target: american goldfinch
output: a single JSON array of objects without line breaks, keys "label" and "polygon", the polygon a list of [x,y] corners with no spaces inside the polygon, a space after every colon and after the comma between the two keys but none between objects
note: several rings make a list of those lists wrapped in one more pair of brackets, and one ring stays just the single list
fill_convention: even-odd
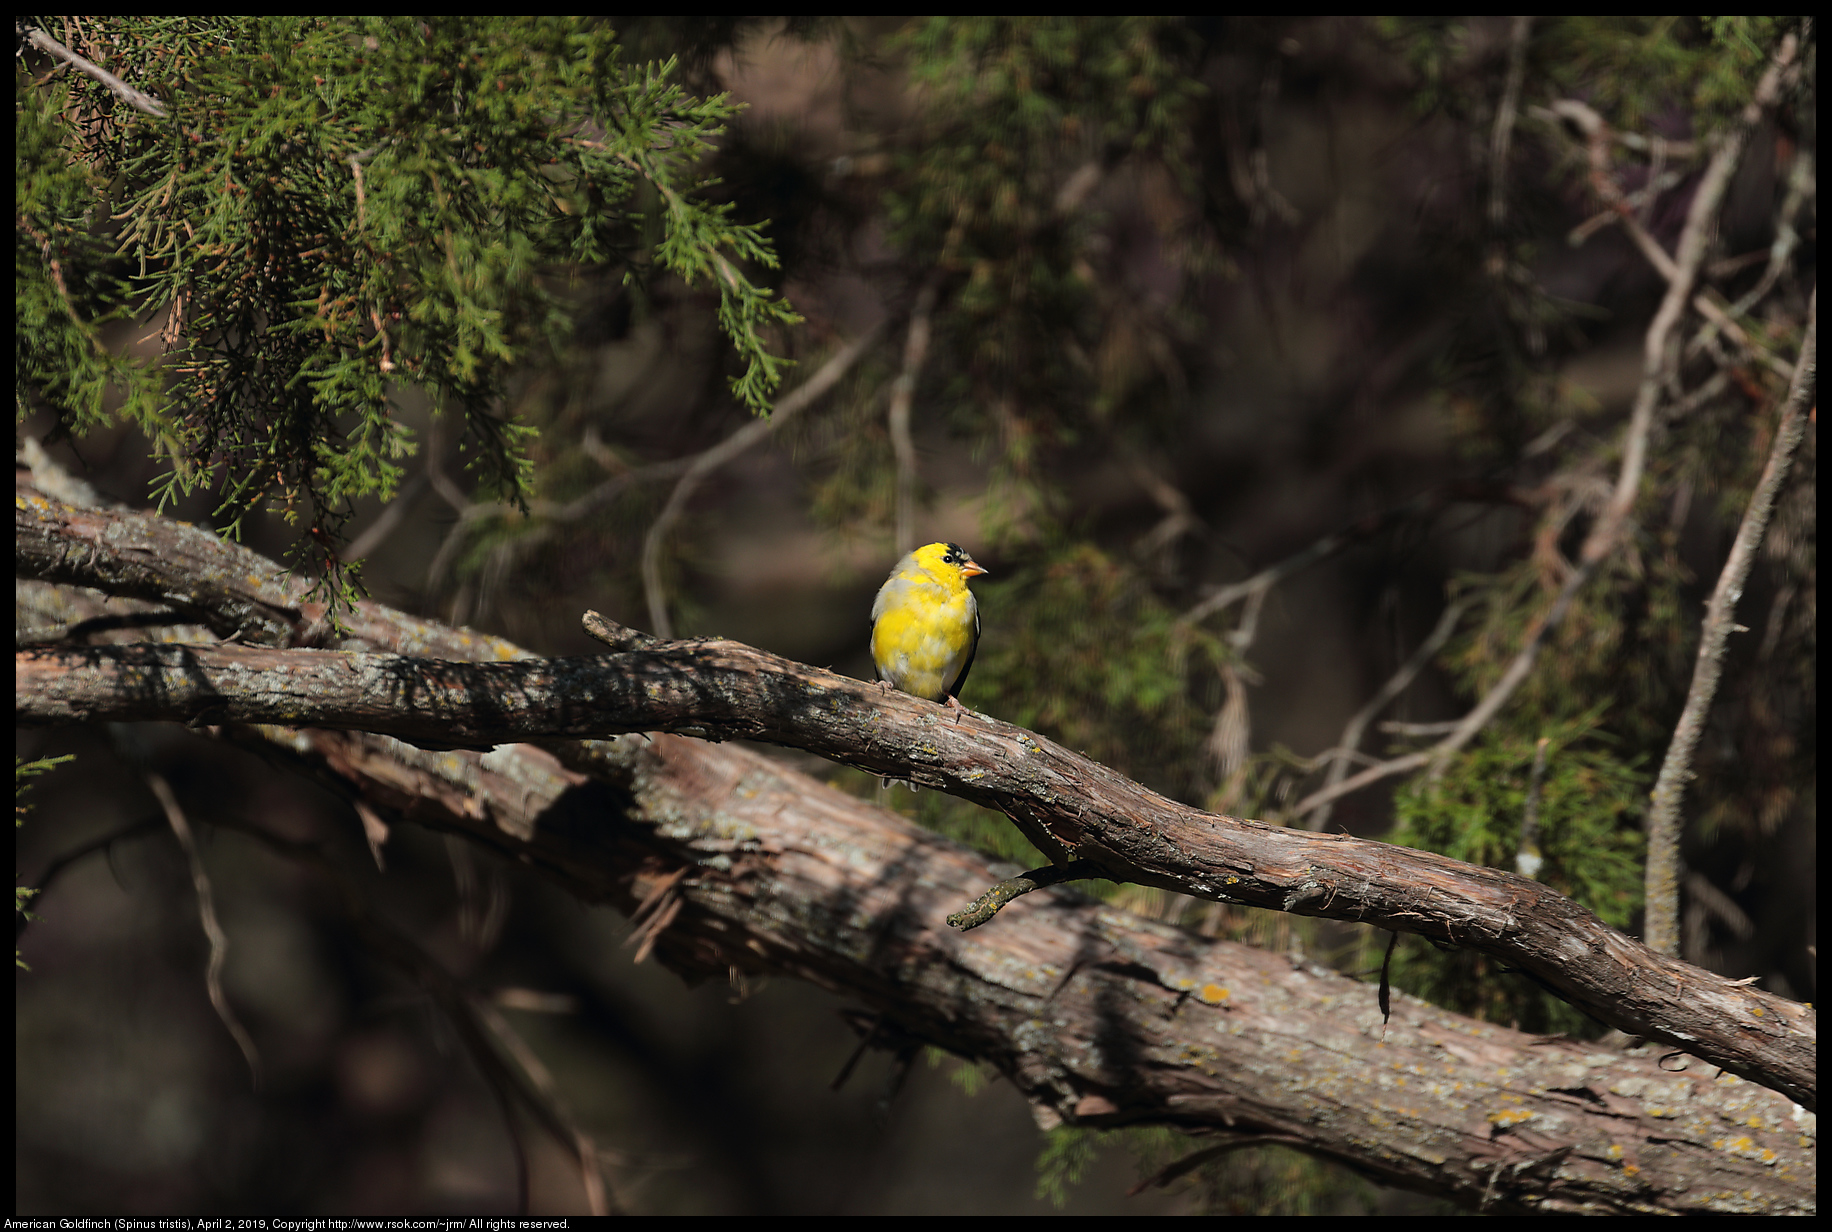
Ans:
[{"label": "american goldfinch", "polygon": [[967,586],[968,579],[988,573],[963,549],[954,543],[938,542],[915,549],[898,563],[878,593],[872,609],[872,653],[881,681],[900,690],[964,711],[957,697],[972,664],[981,630],[977,601]]}]

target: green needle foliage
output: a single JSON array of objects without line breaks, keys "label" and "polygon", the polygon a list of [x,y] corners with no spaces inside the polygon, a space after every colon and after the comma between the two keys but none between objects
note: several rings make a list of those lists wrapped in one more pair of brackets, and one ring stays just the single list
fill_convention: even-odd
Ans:
[{"label": "green needle foliage", "polygon": [[[1051,455],[1084,439],[1100,439],[1122,422],[1147,439],[1174,419],[1181,389],[1167,389],[1168,356],[1195,319],[1195,277],[1222,267],[1221,246],[1193,209],[1195,143],[1208,93],[1192,73],[1201,50],[1184,23],[1162,18],[973,18],[919,20],[891,43],[904,57],[922,113],[913,137],[892,155],[896,171],[882,201],[890,240],[944,282],[947,311],[937,318],[936,401],[956,431],[979,441],[992,469],[984,518],[989,539],[1009,547],[1054,524],[1072,504],[1050,473]],[[1094,204],[1103,181],[1120,173],[1159,186],[1154,224],[1179,275],[1169,314],[1114,291],[1103,275],[1106,214]]]},{"label": "green needle foliage", "polygon": [[[1588,907],[1614,928],[1629,930],[1642,904],[1644,837],[1638,823],[1648,776],[1644,767],[1622,757],[1598,723],[1599,709],[1548,727],[1543,773],[1538,788],[1538,854],[1545,860],[1535,877]],[[1398,844],[1435,851],[1469,863],[1512,869],[1519,851],[1537,744],[1513,725],[1495,726],[1455,758],[1441,779],[1414,778],[1401,790],[1395,800],[1396,825],[1386,838]],[[1408,939],[1395,955],[1394,983],[1440,1006],[1537,1033],[1595,1034],[1598,1027],[1577,1010],[1473,950],[1433,951]]]},{"label": "green needle foliage", "polygon": [[[134,110],[98,81],[62,70],[44,83],[19,75],[18,409],[46,409],[71,433],[122,421],[141,426],[170,467],[155,488],[162,504],[199,486],[218,490],[227,534],[263,506],[309,522],[308,553],[336,569],[335,545],[356,497],[391,494],[415,445],[398,412],[409,391],[460,416],[485,490],[522,505],[529,493],[528,432],[503,406],[511,375],[551,356],[571,325],[563,290],[570,275],[610,268],[639,283],[663,273],[717,289],[719,321],[739,356],[733,395],[762,414],[783,372],[768,335],[798,318],[745,270],[776,264],[762,231],[701,198],[700,165],[737,106],[722,96],[697,99],[669,80],[672,64],[625,65],[613,30],[595,20],[551,18],[132,18],[37,23],[79,53],[156,96],[168,110],[161,119]],[[154,327],[161,348],[153,364],[138,367],[106,355],[97,330],[115,318]]]},{"label": "green needle foliage", "polygon": [[983,621],[998,634],[982,640],[967,690],[971,705],[1046,735],[1173,795],[1194,795],[1192,782],[1170,775],[1189,774],[1206,728],[1206,718],[1192,696],[1189,676],[1192,666],[1208,677],[1227,655],[1219,638],[1178,625],[1177,614],[1131,565],[1085,541],[1038,552],[995,585],[979,584]]},{"label": "green needle foliage", "polygon": [[1099,1143],[1095,1131],[1064,1126],[1048,1131],[1037,1162],[1038,1177],[1035,1192],[1037,1199],[1049,1201],[1059,1208],[1065,1204],[1070,1190],[1079,1183],[1097,1155]]},{"label": "green needle foliage", "polygon": [[[30,762],[16,756],[16,828],[23,826],[26,815],[32,807],[22,802],[31,784],[30,780],[74,759],[74,754],[34,759]],[[16,914],[24,919],[35,918],[27,910],[27,904],[38,893],[37,889],[16,884]],[[26,970],[30,969],[23,961],[16,947],[16,968]]]}]

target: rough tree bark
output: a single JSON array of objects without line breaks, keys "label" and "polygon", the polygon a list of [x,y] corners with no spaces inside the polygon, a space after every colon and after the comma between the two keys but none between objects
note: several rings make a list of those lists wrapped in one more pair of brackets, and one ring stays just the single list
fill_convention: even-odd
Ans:
[{"label": "rough tree bark", "polygon": [[[331,685],[376,670],[390,683],[343,699],[363,715],[348,731],[275,726],[228,676],[274,666],[267,647],[84,645],[146,634],[158,614],[275,647],[328,644],[332,628],[273,564],[170,520],[69,506],[20,481],[16,533],[19,575],[63,583],[22,585],[20,621],[46,640],[20,653],[20,717],[100,713],[194,719],[222,738],[260,742],[386,814],[474,838],[588,897],[632,912],[660,960],[689,976],[776,972],[805,977],[864,1003],[874,1044],[894,1049],[928,1041],[993,1063],[1025,1093],[1043,1124],[1170,1123],[1238,1145],[1277,1141],[1342,1161],[1384,1181],[1502,1210],[1803,1212],[1814,1206],[1812,1117],[1783,1097],[1689,1061],[1531,1037],[1445,1013],[1400,994],[1384,1028],[1371,985],[1235,944],[1201,940],[1056,890],[1031,896],[986,927],[960,934],[942,921],[1001,875],[980,857],[745,749],[663,734],[437,753],[376,733],[388,726],[431,743],[513,742],[545,722],[547,733],[685,728],[794,743],[870,770],[901,772],[1004,809],[1046,845],[1131,879],[1302,913],[1375,922],[1494,952],[1515,965],[1555,960],[1576,973],[1551,983],[1608,1021],[1646,1015],[1666,1038],[1692,1029],[1762,1082],[1812,1100],[1812,1011],[1652,954],[1531,881],[1381,844],[1304,834],[1190,811],[1019,729],[977,716],[956,724],[935,707],[726,643],[670,644],[556,666],[495,639],[366,605],[344,624],[344,653],[302,652],[332,670],[282,687],[292,705],[335,716]],[[402,712],[401,689],[449,709],[432,727]],[[562,675],[577,670],[609,694],[587,704]],[[558,686],[573,700],[550,703],[517,691]]]}]

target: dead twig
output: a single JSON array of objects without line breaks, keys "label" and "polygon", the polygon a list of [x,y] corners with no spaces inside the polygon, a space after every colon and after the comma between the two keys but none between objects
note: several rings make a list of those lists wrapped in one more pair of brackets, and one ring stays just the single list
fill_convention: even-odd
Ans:
[{"label": "dead twig", "polygon": [[1515,860],[1516,871],[1524,877],[1535,878],[1545,862],[1538,843],[1541,797],[1550,743],[1550,737],[1541,736],[1536,743],[1535,755],[1523,809],[1521,829]]},{"label": "dead twig", "polygon": [[135,109],[158,118],[164,118],[167,114],[166,106],[153,96],[129,85],[120,78],[74,52],[39,29],[16,23],[16,34],[33,46],[63,61],[79,71],[93,78]]},{"label": "dead twig", "polygon": [[1511,23],[1508,73],[1498,107],[1491,137],[1490,158],[1490,194],[1488,213],[1491,226],[1498,228],[1504,223],[1506,215],[1505,172],[1518,110],[1519,96],[1524,80],[1526,46],[1530,35],[1532,16],[1514,16]]},{"label": "dead twig", "polygon": [[[1651,171],[1648,185],[1637,194],[1624,194],[1614,181],[1609,156],[1611,141],[1618,136],[1595,110],[1577,100],[1560,100],[1551,107],[1551,113],[1574,123],[1586,136],[1591,167],[1590,186],[1609,208],[1573,231],[1570,242],[1577,245],[1607,224],[1620,224],[1630,240],[1660,275],[1670,283],[1680,276],[1679,265],[1652,235],[1636,211],[1651,205],[1660,192],[1678,182],[1678,178],[1665,176],[1658,165]],[[1737,305],[1725,306],[1708,290],[1693,296],[1690,306],[1709,321],[1705,334],[1688,345],[1688,354],[1694,354],[1721,330],[1757,360],[1787,376],[1786,366],[1753,341],[1733,318],[1744,314],[1767,290],[1759,286],[1759,294],[1744,297]],[[1770,269],[1778,276],[1780,259],[1791,249],[1778,234]],[[1663,160],[1670,148],[1669,143],[1657,139],[1652,147]],[[1800,197],[1789,193],[1797,211]]]},{"label": "dead twig", "polygon": [[661,577],[660,558],[664,539],[682,513],[691,495],[706,478],[768,437],[794,416],[825,395],[876,344],[883,328],[871,329],[828,359],[814,375],[792,392],[778,399],[769,418],[753,419],[724,440],[686,461],[685,469],[645,536],[641,565],[641,571],[652,632],[665,639],[674,636]]},{"label": "dead twig", "polygon": [[1103,877],[1107,875],[1099,865],[1089,861],[1076,860],[1061,864],[1048,865],[996,883],[963,911],[949,915],[946,921],[950,927],[965,932],[988,922],[1005,906],[1017,898],[1032,891],[1070,881]]},{"label": "dead twig", "polygon": [[[111,865],[113,845],[126,839],[156,831],[166,824],[161,816],[146,816],[87,841],[55,857],[29,882],[21,881],[20,885],[32,892],[32,897],[37,898],[69,867],[97,851],[109,851]],[[22,936],[33,917],[23,912],[16,914],[16,941]]]},{"label": "dead twig", "polygon": [[938,263],[924,282],[916,297],[909,319],[901,369],[892,387],[888,413],[888,427],[896,463],[895,508],[895,546],[899,555],[914,549],[914,513],[917,461],[911,426],[914,390],[926,358],[932,333],[932,316],[937,303],[945,263]]},{"label": "dead twig", "polygon": [[1221,587],[1201,600],[1177,619],[1180,625],[1193,625],[1209,618],[1238,602],[1258,596],[1263,600],[1265,593],[1285,579],[1409,518],[1436,509],[1458,494],[1448,488],[1439,488],[1415,497],[1391,509],[1362,517],[1340,530],[1323,536],[1292,555],[1243,580]]},{"label": "dead twig", "polygon": [[1441,774],[1452,756],[1483,728],[1528,677],[1548,636],[1561,625],[1576,596],[1621,541],[1645,468],[1656,406],[1671,377],[1677,357],[1668,347],[1683,310],[1692,298],[1692,288],[1722,201],[1754,125],[1777,101],[1798,49],[1798,37],[1788,34],[1745,108],[1719,143],[1696,190],[1676,251],[1675,272],[1644,338],[1644,366],[1623,445],[1623,459],[1612,497],[1585,541],[1577,565],[1545,613],[1530,625],[1520,651],[1498,682],[1449,736],[1428,752],[1434,774]]},{"label": "dead twig", "polygon": [[371,554],[392,536],[430,486],[429,476],[422,469],[406,482],[371,524],[349,544],[345,554],[352,561],[360,560]]},{"label": "dead twig", "polygon": [[[1334,787],[1346,777],[1349,758],[1347,754],[1357,750],[1367,727],[1381,710],[1405,691],[1442,648],[1471,604],[1470,598],[1459,598],[1445,609],[1435,627],[1411,657],[1367,704],[1350,719],[1337,743],[1325,783],[1325,789]],[[1317,811],[1307,824],[1310,830],[1321,832],[1327,825],[1333,810],[1333,795],[1316,804],[1302,802],[1292,815],[1294,821],[1300,819],[1308,807]]]},{"label": "dead twig", "polygon": [[1787,398],[1782,406],[1771,449],[1707,608],[1691,684],[1653,792],[1647,823],[1648,843],[1646,944],[1664,954],[1678,953],[1679,813],[1686,782],[1693,776],[1692,759],[1720,678],[1726,641],[1735,626],[1735,610],[1778,495],[1805,432],[1807,410],[1816,393],[1816,290],[1809,304],[1808,322]]},{"label": "dead twig", "polygon": [[285,839],[249,822],[228,817],[219,823],[318,869],[337,887],[346,915],[365,940],[370,951],[412,979],[442,1011],[490,1089],[507,1128],[516,1165],[519,1211],[525,1215],[530,1207],[531,1179],[526,1142],[514,1112],[517,1100],[576,1158],[591,1214],[612,1213],[598,1168],[603,1153],[589,1136],[577,1128],[554,1087],[550,1074],[521,1038],[484,997],[460,981],[408,934],[373,913],[355,879],[317,844]]},{"label": "dead twig", "polygon": [[210,945],[210,955],[206,971],[206,987],[212,1007],[244,1056],[256,1090],[261,1086],[261,1066],[258,1052],[251,1037],[239,1021],[222,988],[221,975],[227,957],[228,939],[216,915],[212,884],[200,858],[189,822],[175,795],[163,776],[147,769],[142,775],[158,802],[187,859],[189,865],[203,929]]},{"label": "dead twig", "polygon": [[1184,535],[1200,533],[1206,529],[1204,523],[1195,513],[1186,495],[1174,484],[1157,474],[1147,461],[1131,448],[1122,446],[1122,460],[1127,470],[1164,514],[1160,521],[1136,543],[1135,554],[1148,561],[1169,549]]},{"label": "dead twig", "polygon": [[466,997],[470,1010],[489,1029],[503,1049],[516,1063],[525,1079],[523,1096],[552,1135],[570,1148],[577,1164],[589,1212],[595,1216],[611,1213],[599,1160],[603,1153],[590,1135],[579,1127],[566,1108],[550,1072],[529,1045],[494,1006],[473,994]]},{"label": "dead twig", "polygon": [[1797,150],[1789,175],[1788,190],[1778,211],[1774,239],[1768,255],[1768,263],[1759,282],[1729,307],[1732,316],[1742,316],[1765,297],[1774,286],[1801,239],[1793,223],[1807,198],[1816,196],[1816,160],[1810,150]]}]

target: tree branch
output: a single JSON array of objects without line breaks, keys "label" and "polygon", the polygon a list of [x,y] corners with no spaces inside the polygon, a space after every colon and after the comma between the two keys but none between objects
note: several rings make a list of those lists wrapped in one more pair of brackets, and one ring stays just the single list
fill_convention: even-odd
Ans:
[{"label": "tree branch", "polygon": [[1660,771],[1647,820],[1648,833],[1646,935],[1649,946],[1664,954],[1679,953],[1678,919],[1680,811],[1687,781],[1693,776],[1692,756],[1703,730],[1720,676],[1727,639],[1734,626],[1735,605],[1743,590],[1775,502],[1805,432],[1807,411],[1816,391],[1816,290],[1809,303],[1807,326],[1788,395],[1781,409],[1770,453],[1708,605],[1687,697]]},{"label": "tree branch", "polygon": [[[1391,1183],[1477,1203],[1513,1210],[1810,1210],[1812,1157],[1785,1099],[1693,1066],[1564,1041],[1539,1040],[1435,1010],[1401,994],[1384,1029],[1369,985],[1242,946],[1203,940],[1058,891],[1028,895],[991,925],[962,935],[936,925],[1001,875],[975,854],[745,749],[666,736],[555,744],[555,754],[524,744],[486,754],[426,754],[382,736],[321,730],[226,727],[221,735],[276,751],[392,818],[467,836],[592,901],[609,901],[627,913],[672,894],[668,921],[647,939],[659,961],[693,977],[789,973],[852,996],[883,1018],[890,1036],[921,1039],[991,1063],[1009,1076],[1047,1124],[1152,1124],[1277,1136]],[[1793,1036],[1811,1068],[1811,1012],[1673,962],[1645,972],[1624,937],[1601,950],[1635,988],[1677,990],[1669,1021],[1691,1031],[1686,1005]],[[349,624],[365,640],[501,662],[519,653],[506,644],[362,603]],[[1423,853],[1206,817],[1164,801],[1215,834],[1170,828],[1139,837],[1164,848],[1266,834],[1293,838],[1317,853],[1357,853],[1448,870],[1464,867]],[[1061,793],[1071,756],[1038,744],[1019,755]],[[1563,900],[1551,896],[1514,905],[1523,925]],[[1437,877],[1412,887],[1426,910],[1448,892]],[[1326,890],[1298,908],[1335,915]],[[1271,867],[1240,879],[1249,891],[1281,873]],[[1513,887],[1520,879],[1479,868],[1468,873]],[[927,738],[952,739],[952,723],[933,723]],[[991,721],[969,717],[959,731],[978,734]],[[121,537],[151,519],[125,514]],[[709,700],[724,686],[716,675],[701,682]],[[1566,948],[1582,955],[1586,940],[1567,935]],[[1366,1132],[1371,1116],[1384,1126],[1376,1143]],[[26,602],[46,597],[26,583]],[[1068,812],[1087,804],[1064,794]]]},{"label": "tree branch", "polygon": [[914,537],[917,461],[911,426],[911,417],[915,388],[927,355],[932,329],[932,317],[939,295],[945,266],[938,264],[922,283],[911,310],[900,372],[893,383],[888,411],[888,427],[896,461],[894,528],[896,550],[901,554],[913,550],[917,545]]},{"label": "tree branch", "polygon": [[666,536],[683,511],[688,499],[706,477],[755,446],[830,390],[876,343],[884,328],[880,324],[831,356],[816,373],[791,393],[778,400],[770,417],[754,419],[720,442],[691,459],[645,536],[641,569],[650,619],[655,632],[662,637],[673,636],[660,574],[660,552]]},{"label": "tree branch", "polygon": [[166,106],[154,97],[128,84],[120,78],[72,51],[40,30],[16,22],[16,34],[27,42],[59,59],[99,82],[135,109],[157,118],[164,118],[167,112]]},{"label": "tree branch", "polygon": [[1621,541],[1646,467],[1649,440],[1661,391],[1669,386],[1675,358],[1668,345],[1692,290],[1717,215],[1752,128],[1779,99],[1782,83],[1789,74],[1799,42],[1791,32],[1784,39],[1744,110],[1719,143],[1694,194],[1677,247],[1667,291],[1644,337],[1643,371],[1623,443],[1623,457],[1614,492],[1585,541],[1576,566],[1545,613],[1528,628],[1522,646],[1500,679],[1452,732],[1429,751],[1435,772],[1440,774],[1450,757],[1471,740],[1526,681],[1547,638],[1561,625],[1577,594]]},{"label": "tree branch", "polygon": [[[940,916],[997,877],[984,858],[743,748],[661,736],[563,747],[562,761],[523,745],[513,780],[480,772],[471,795],[445,788],[414,797],[415,823],[467,834],[581,894],[632,915],[645,900],[668,919],[643,937],[656,960],[697,981],[789,974],[853,998],[882,1020],[884,1038],[922,1040],[990,1064],[1009,1077],[1044,1126],[1158,1124],[1194,1131],[1268,1134],[1388,1183],[1477,1204],[1486,1192],[1499,1210],[1811,1210],[1813,1152],[1787,1099],[1688,1062],[1530,1036],[1440,1011],[1399,992],[1384,1026],[1371,985],[1243,945],[1205,940],[1072,895],[1034,892],[986,927],[963,933],[936,926]],[[335,769],[343,784],[399,796],[408,781],[380,740],[356,734],[305,731],[291,737],[310,762]],[[1564,1152],[1556,1167],[1533,1167],[1551,1150]]]},{"label": "tree branch", "polygon": [[1175,802],[1021,728],[978,714],[957,723],[938,705],[725,641],[681,642],[584,659],[459,662],[383,654],[277,650],[258,647],[140,645],[27,650],[17,655],[17,721],[23,724],[181,718],[195,723],[307,725],[384,733],[439,748],[496,745],[531,739],[677,731],[715,740],[745,738],[800,748],[874,774],[906,777],[1004,813],[1053,862],[1088,861],[1105,876],[1215,900],[1375,925],[1493,954],[1594,1016],[1629,1033],[1662,1039],[1811,1106],[1816,1099],[1812,1010],[1658,955],[1537,882],[1428,853],[1342,835],[1319,835],[1205,813]]}]

